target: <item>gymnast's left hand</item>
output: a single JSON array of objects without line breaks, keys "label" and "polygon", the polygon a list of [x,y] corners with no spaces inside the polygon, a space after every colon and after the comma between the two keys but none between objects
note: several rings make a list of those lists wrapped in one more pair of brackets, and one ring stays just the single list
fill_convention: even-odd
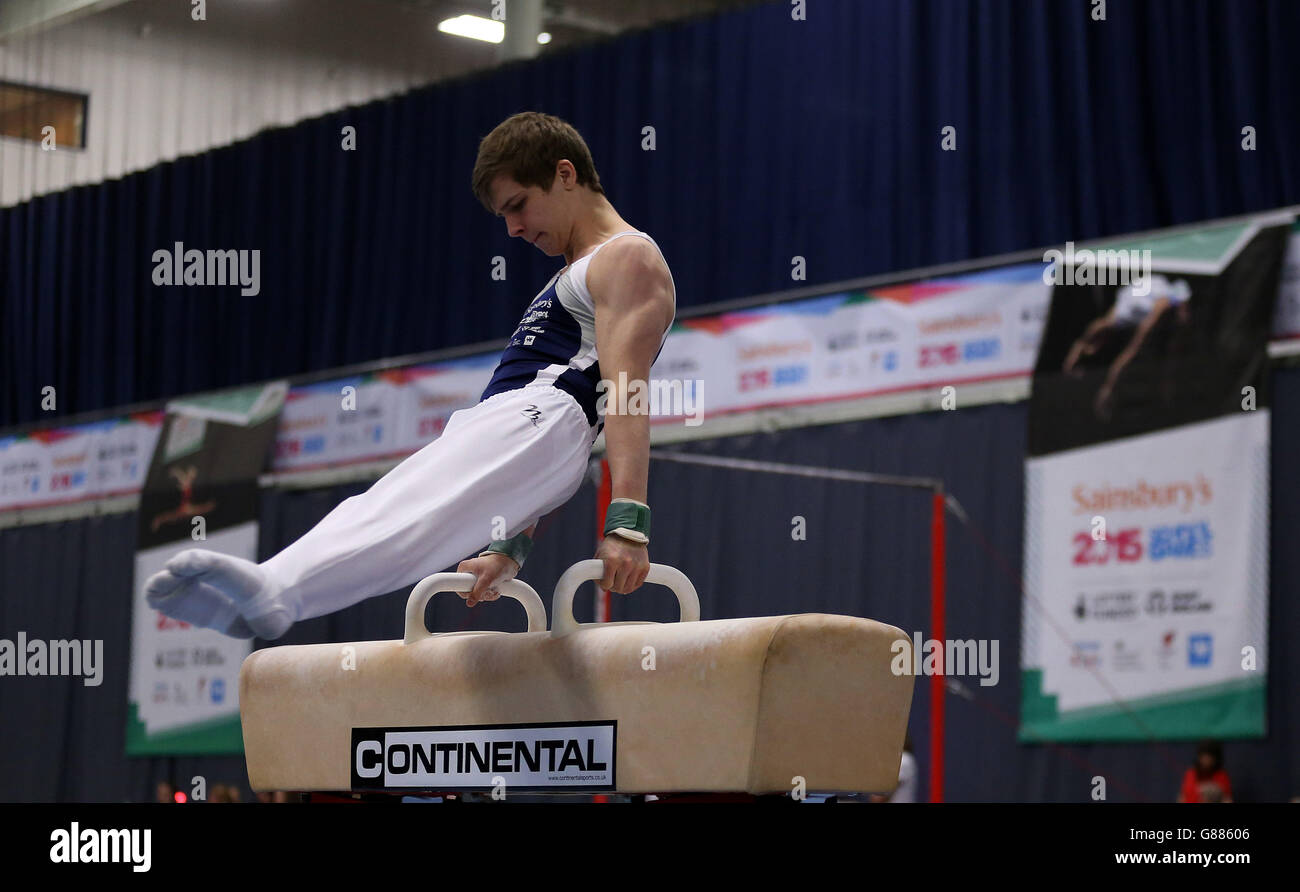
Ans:
[{"label": "gymnast's left hand", "polygon": [[599,582],[600,587],[616,593],[625,594],[636,590],[643,584],[650,568],[647,545],[633,542],[613,535],[603,537],[594,557],[604,563],[604,573]]}]

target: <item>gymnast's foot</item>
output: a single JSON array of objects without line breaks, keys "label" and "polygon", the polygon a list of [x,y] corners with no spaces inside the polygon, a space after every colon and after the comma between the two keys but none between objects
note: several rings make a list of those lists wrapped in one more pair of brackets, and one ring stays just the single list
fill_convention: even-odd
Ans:
[{"label": "gymnast's foot", "polygon": [[144,586],[148,605],[171,617],[239,638],[256,637],[271,641],[282,636],[296,619],[281,598],[279,588],[262,567],[251,561],[201,549],[187,549],[171,558],[160,572],[151,576]]}]

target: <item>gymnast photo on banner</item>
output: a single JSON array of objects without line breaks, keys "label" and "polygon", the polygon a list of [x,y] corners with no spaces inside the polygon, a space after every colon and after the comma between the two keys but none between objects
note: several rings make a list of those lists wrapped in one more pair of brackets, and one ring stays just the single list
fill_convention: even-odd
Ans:
[{"label": "gymnast photo on banner", "polygon": [[1268,405],[1265,390],[1268,341],[1288,227],[1271,225],[1252,232],[1241,226],[1240,244],[1203,246],[1198,240],[1189,248],[1157,244],[1154,251],[1095,252],[1097,259],[1109,254],[1147,257],[1150,270],[1111,267],[1086,277],[1069,276],[1054,286],[1034,374],[1030,404],[1029,453],[1038,455],[1165,429],[1239,411],[1248,386],[1258,408]]}]

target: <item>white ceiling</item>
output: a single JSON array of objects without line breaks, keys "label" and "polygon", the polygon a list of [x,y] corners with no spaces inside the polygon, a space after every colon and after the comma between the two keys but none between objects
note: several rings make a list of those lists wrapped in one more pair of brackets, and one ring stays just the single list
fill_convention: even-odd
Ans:
[{"label": "white ceiling", "polygon": [[[373,65],[381,60],[385,67],[407,74],[413,83],[430,82],[495,66],[502,56],[499,46],[443,34],[436,27],[441,20],[465,13],[490,16],[493,0],[207,0],[205,22],[192,21],[190,0],[0,0],[0,44],[37,35],[41,41],[57,40],[60,29],[71,22],[93,16],[113,26],[132,29],[143,34],[170,32],[186,38],[254,45],[272,54],[278,48],[298,54],[336,59],[343,68],[351,62]],[[544,0],[543,29],[552,35],[551,42],[540,47],[540,56],[592,41],[608,39],[622,32],[707,15],[773,0]]]}]

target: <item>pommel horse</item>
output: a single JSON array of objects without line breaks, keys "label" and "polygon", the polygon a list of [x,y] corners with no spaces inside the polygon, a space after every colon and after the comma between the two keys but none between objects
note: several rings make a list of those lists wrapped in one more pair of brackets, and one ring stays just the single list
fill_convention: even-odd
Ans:
[{"label": "pommel horse", "polygon": [[577,588],[604,573],[599,559],[575,563],[559,579],[552,598],[552,628],[547,632],[545,606],[535,589],[517,579],[500,586],[501,594],[522,604],[527,618],[526,632],[473,631],[430,633],[423,616],[434,594],[469,591],[475,580],[469,573],[436,573],[419,582],[408,597],[403,640],[270,647],[250,653],[240,669],[240,708],[250,786],[256,791],[422,793],[480,792],[775,795],[793,791],[888,792],[895,789],[913,687],[912,676],[891,673],[892,643],[908,637],[895,627],[855,616],[807,614],[701,621],[698,594],[687,576],[672,566],[653,564],[645,582],[668,586],[680,604],[680,622],[577,623],[571,610]]}]

